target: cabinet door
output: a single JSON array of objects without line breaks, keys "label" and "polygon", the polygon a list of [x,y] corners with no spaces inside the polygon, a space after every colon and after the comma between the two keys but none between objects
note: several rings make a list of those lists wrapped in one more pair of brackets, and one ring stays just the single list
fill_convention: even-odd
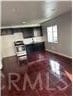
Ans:
[{"label": "cabinet door", "polygon": [[32,46],[28,45],[26,47],[27,54],[31,53],[32,51]]},{"label": "cabinet door", "polygon": [[30,38],[34,36],[33,33],[33,28],[25,28],[27,29],[23,29],[23,37],[26,38]]},{"label": "cabinet door", "polygon": [[27,54],[29,54],[33,52],[34,51],[34,47],[33,44],[29,44],[31,45],[27,45],[26,48]]},{"label": "cabinet door", "polygon": [[45,50],[44,45],[44,43],[38,43],[36,44],[35,45],[35,51],[40,51]]},{"label": "cabinet door", "polygon": [[34,27],[33,30],[34,37],[41,36],[42,36],[42,28],[40,27]]}]

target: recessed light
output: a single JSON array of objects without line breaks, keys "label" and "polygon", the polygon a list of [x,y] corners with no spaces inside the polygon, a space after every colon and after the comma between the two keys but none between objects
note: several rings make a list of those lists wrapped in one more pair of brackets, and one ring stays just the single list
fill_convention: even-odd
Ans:
[{"label": "recessed light", "polygon": [[52,11],[55,11],[55,9],[52,9]]},{"label": "recessed light", "polygon": [[22,22],[24,24],[27,22],[24,22],[26,21]]}]

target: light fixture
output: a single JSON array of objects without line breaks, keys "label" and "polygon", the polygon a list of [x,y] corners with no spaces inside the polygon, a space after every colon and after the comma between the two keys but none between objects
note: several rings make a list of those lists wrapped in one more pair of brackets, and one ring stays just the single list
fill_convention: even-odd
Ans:
[{"label": "light fixture", "polygon": [[24,24],[27,22],[24,22],[26,21],[22,22]]}]

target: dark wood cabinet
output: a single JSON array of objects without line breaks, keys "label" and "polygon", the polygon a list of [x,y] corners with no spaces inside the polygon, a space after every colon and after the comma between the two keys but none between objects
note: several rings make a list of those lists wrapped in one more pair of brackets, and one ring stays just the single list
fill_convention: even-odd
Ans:
[{"label": "dark wood cabinet", "polygon": [[29,54],[33,52],[42,51],[46,50],[45,49],[44,44],[44,42],[39,42],[41,43],[37,43],[26,45],[27,54]]},{"label": "dark wood cabinet", "polygon": [[33,48],[33,44],[28,44],[30,45],[26,45],[26,49],[28,55],[29,54],[34,51]]},{"label": "dark wood cabinet", "polygon": [[35,44],[34,48],[35,46],[35,51],[40,51],[45,49],[44,46],[44,42],[40,43]]},{"label": "dark wood cabinet", "polygon": [[23,38],[32,38],[34,36],[33,32],[33,28],[24,28],[23,30],[22,28]]},{"label": "dark wood cabinet", "polygon": [[22,28],[23,39],[24,38],[31,38],[35,37],[42,36],[42,28],[40,27],[32,27],[30,28]]},{"label": "dark wood cabinet", "polygon": [[29,27],[27,28],[13,28],[1,29],[1,35],[8,35],[21,32],[23,34],[23,38],[29,38],[41,36],[43,35],[42,32],[42,27]]},{"label": "dark wood cabinet", "polygon": [[1,35],[12,35],[13,33],[13,29],[9,28],[10,29],[1,29]]}]

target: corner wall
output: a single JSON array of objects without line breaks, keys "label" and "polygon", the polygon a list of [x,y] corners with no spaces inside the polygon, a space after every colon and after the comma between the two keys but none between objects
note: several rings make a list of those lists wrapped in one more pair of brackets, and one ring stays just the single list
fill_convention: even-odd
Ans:
[{"label": "corner wall", "polygon": [[[65,13],[49,21],[45,22],[41,24],[43,31],[43,33],[45,41],[45,46],[46,50],[48,50],[52,52],[60,54],[68,57],[72,57],[72,15],[71,11],[66,13]],[[53,25],[53,24],[57,24],[58,28],[58,43],[57,44],[53,43],[49,43],[47,37],[47,27]]]}]

